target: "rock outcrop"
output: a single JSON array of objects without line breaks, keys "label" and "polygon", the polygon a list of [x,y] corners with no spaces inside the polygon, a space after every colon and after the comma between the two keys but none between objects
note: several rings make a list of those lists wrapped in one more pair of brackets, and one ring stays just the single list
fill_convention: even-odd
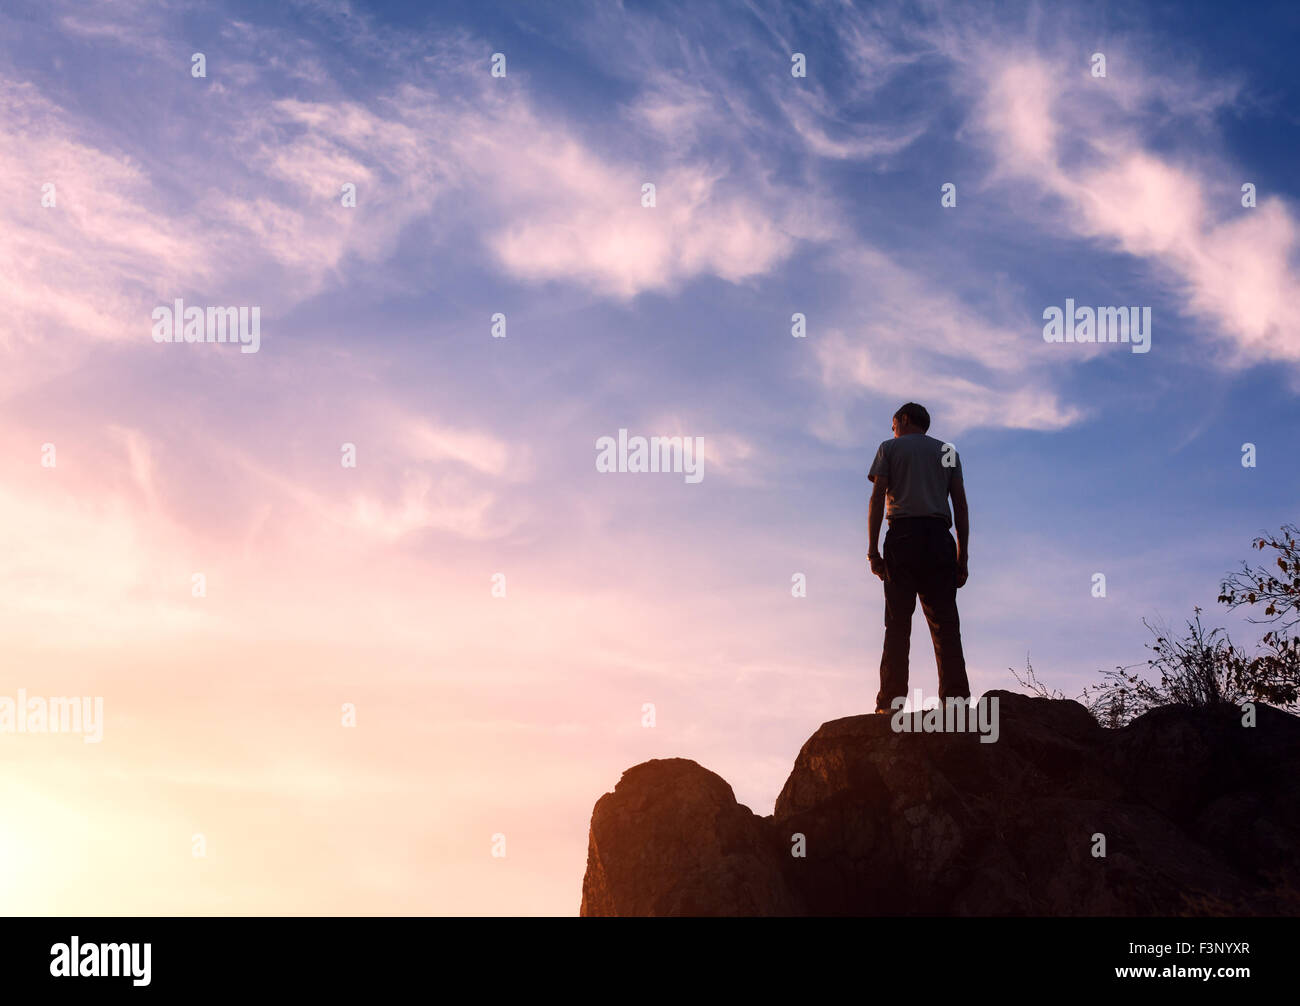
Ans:
[{"label": "rock outcrop", "polygon": [[725,780],[688,759],[653,760],[629,769],[593,809],[581,915],[737,915],[1062,915],[1300,914],[1296,893],[1300,824],[1300,718],[1260,704],[1255,727],[1243,726],[1241,709],[1163,707],[1119,730],[1103,729],[1080,704],[997,691],[999,721],[996,743],[982,743],[977,732],[923,732],[918,713],[911,732],[895,732],[889,715],[861,715],[827,722],[805,743],[769,817],[760,818],[739,803]]},{"label": "rock outcrop", "polygon": [[730,786],[719,776],[684,758],[647,761],[626,771],[615,789],[598,800],[593,812],[581,914],[597,916],[728,915],[799,915],[801,906],[792,896],[781,870],[780,853],[769,825],[737,802]]}]

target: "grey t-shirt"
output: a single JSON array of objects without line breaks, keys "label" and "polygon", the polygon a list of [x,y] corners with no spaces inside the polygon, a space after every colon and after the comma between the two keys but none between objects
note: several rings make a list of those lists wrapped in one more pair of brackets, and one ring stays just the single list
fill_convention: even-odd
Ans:
[{"label": "grey t-shirt", "polygon": [[879,475],[885,479],[887,500],[886,518],[891,521],[896,517],[936,516],[942,518],[950,528],[952,521],[947,495],[954,480],[961,481],[962,473],[959,455],[953,447],[925,434],[909,434],[881,442],[867,477],[874,483]]}]

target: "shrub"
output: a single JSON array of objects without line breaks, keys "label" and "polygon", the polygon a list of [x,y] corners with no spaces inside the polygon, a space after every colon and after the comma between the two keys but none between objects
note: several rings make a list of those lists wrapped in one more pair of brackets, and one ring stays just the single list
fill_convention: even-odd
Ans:
[{"label": "shrub", "polygon": [[[1254,656],[1233,644],[1225,628],[1206,629],[1201,622],[1199,606],[1182,636],[1177,638],[1166,628],[1156,628],[1142,620],[1155,637],[1155,644],[1147,644],[1153,655],[1146,665],[1158,675],[1158,682],[1134,671],[1140,664],[1103,671],[1101,683],[1085,689],[1079,699],[1103,726],[1119,728],[1152,708],[1174,704],[1200,708],[1257,701],[1295,711],[1300,700],[1300,638],[1288,638],[1287,630],[1300,623],[1300,527],[1287,523],[1278,534],[1258,537],[1251,544],[1257,549],[1273,548],[1278,554],[1275,563],[1280,573],[1243,563],[1242,569],[1223,578],[1219,601],[1232,608],[1263,605],[1262,618],[1248,618],[1250,622],[1276,625],[1264,634]],[[1020,684],[1039,696],[1065,698],[1038,682],[1028,661],[1025,679],[1012,669]]]}]

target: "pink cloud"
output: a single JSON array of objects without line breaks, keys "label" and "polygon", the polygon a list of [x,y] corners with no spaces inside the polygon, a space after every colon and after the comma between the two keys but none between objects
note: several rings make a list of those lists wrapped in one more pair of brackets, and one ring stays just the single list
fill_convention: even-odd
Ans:
[{"label": "pink cloud", "polygon": [[[1064,201],[1065,210],[1051,214],[1053,223],[1147,261],[1185,293],[1185,311],[1209,321],[1226,343],[1231,361],[1242,364],[1272,359],[1300,362],[1300,321],[1290,307],[1300,296],[1300,275],[1291,264],[1297,250],[1295,212],[1278,197],[1261,192],[1257,208],[1242,208],[1240,184],[1250,180],[1250,171],[1207,156],[1182,161],[1152,151],[1143,140],[1141,116],[1151,102],[1183,102],[1197,114],[1231,100],[1236,89],[1138,76],[1132,79],[1089,78],[1084,72],[1062,79],[1057,65],[1037,56],[997,59],[971,57],[972,74],[986,76],[988,98],[978,108],[977,121],[996,159],[996,173]],[[1063,136],[1084,151],[1065,156]]]}]

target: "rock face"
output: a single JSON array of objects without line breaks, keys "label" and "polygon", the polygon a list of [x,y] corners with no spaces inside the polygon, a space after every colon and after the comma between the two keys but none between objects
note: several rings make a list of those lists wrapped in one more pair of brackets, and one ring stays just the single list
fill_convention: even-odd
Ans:
[{"label": "rock face", "polygon": [[634,767],[596,804],[592,818],[581,915],[1059,915],[1300,914],[1298,857],[1300,838],[1300,718],[1260,704],[1254,728],[1243,727],[1241,709],[1164,707],[1119,730],[1102,729],[1080,704],[998,691],[997,742],[981,743],[978,733],[924,733],[919,714],[910,718],[913,732],[895,732],[890,715],[858,715],[825,723],[804,745],[770,816],[762,819],[737,803],[728,783],[689,759],[654,760]]},{"label": "rock face", "polygon": [[801,914],[781,873],[781,853],[767,824],[735,800],[733,790],[721,777],[684,758],[648,761],[626,771],[615,789],[598,800],[593,812],[581,911],[582,916],[743,915],[782,915]]}]

